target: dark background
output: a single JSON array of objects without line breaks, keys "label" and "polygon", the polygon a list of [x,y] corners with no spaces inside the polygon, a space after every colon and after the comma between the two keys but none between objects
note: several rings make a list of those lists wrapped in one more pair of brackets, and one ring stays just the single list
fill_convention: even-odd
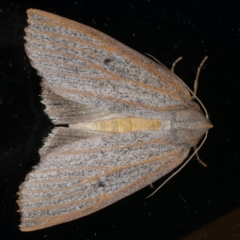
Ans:
[{"label": "dark background", "polygon": [[[239,150],[239,134],[240,56],[240,1],[196,1],[118,0],[74,0],[16,1],[0,0],[0,145],[0,239],[81,239],[85,240],[98,239],[112,239],[116,240],[145,239],[240,239],[240,181]],[[202,167],[194,158],[185,168],[150,199],[145,199],[153,190],[148,187],[100,211],[81,219],[38,231],[26,233],[20,232],[18,228],[20,218],[16,201],[18,188],[31,168],[39,162],[38,150],[43,144],[43,140],[54,127],[44,112],[44,107],[40,101],[40,79],[30,64],[24,50],[24,29],[27,17],[25,12],[29,8],[35,8],[55,13],[93,27],[109,35],[141,53],[150,53],[169,68],[180,55],[184,58],[176,67],[176,74],[192,88],[197,68],[205,55],[210,56],[200,75],[198,95],[208,110],[214,128],[210,130],[208,138],[199,153],[202,159],[208,164],[207,168]],[[161,179],[153,185],[158,187],[165,179]]]}]

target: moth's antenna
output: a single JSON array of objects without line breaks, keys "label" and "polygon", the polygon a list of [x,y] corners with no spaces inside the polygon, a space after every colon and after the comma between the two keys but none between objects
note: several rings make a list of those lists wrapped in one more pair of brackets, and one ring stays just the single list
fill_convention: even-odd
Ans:
[{"label": "moth's antenna", "polygon": [[[208,58],[208,56],[205,56],[198,69],[197,72],[196,78],[194,84],[194,91],[191,90],[176,74],[172,71],[175,76],[176,77],[177,77],[180,82],[182,82],[187,89],[193,94],[192,99],[196,99],[203,109],[205,113],[206,118],[209,119],[209,116],[207,111],[205,107],[201,101],[196,95],[195,92],[197,92],[198,80],[201,68]],[[160,62],[154,57],[151,55],[147,53],[144,54],[150,57],[154,60],[161,66],[168,70],[170,70]],[[173,64],[171,71],[172,69],[173,71],[175,66],[181,59],[182,61],[182,57],[179,57]]]},{"label": "moth's antenna", "polygon": [[201,69],[203,65],[206,61],[208,58],[208,56],[205,56],[205,57],[202,61],[199,67],[198,68],[196,78],[194,82],[194,93],[192,99],[195,99],[197,94],[198,82],[199,77]]},{"label": "moth's antenna", "polygon": [[[208,133],[207,131],[203,140],[199,146],[199,147],[194,146],[194,152],[179,169],[174,173],[164,182],[151,194],[145,198],[148,198],[152,196],[162,187],[172,178],[184,168],[188,162],[192,159],[195,154],[196,156],[198,161],[205,167],[207,166],[200,158],[198,154],[199,149],[201,148],[203,144],[206,140]],[[208,120],[209,116],[205,107],[200,100],[196,95],[198,86],[198,81],[201,69],[203,65],[206,61],[208,57],[209,56],[205,56],[200,65],[198,68],[196,76],[194,83],[194,91],[191,90],[179,77],[174,74],[177,78],[181,81],[192,94],[192,100],[196,99],[202,107],[205,112],[206,117]],[[182,60],[182,57],[179,57],[173,64],[171,70],[174,73],[174,69],[177,63],[181,60]],[[163,64],[159,62],[156,58],[149,54],[145,54],[149,56],[162,66],[166,68]]]},{"label": "moth's antenna", "polygon": [[175,61],[172,66],[171,71],[174,72],[174,69],[177,63],[182,60],[182,57],[180,57],[176,60]]},{"label": "moth's antenna", "polygon": [[197,152],[201,148],[203,144],[206,140],[208,134],[208,130],[205,134],[205,136],[203,140],[200,145],[194,152],[185,162],[179,169],[175,172],[165,181],[156,189],[153,193],[146,197],[146,199],[151,197],[152,196],[161,188],[172,178],[184,168],[187,164],[194,156]]},{"label": "moth's antenna", "polygon": [[160,61],[150,54],[146,53],[144,53],[145,55],[151,58],[161,66],[168,70],[169,70],[166,66],[161,63]]}]

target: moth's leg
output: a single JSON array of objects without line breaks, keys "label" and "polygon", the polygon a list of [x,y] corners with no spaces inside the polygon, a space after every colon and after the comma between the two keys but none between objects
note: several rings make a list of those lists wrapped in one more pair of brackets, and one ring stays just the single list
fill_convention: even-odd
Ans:
[{"label": "moth's leg", "polygon": [[182,60],[182,57],[178,57],[180,58],[176,59],[172,66],[171,71],[174,72],[174,69],[177,63]]},{"label": "moth's leg", "polygon": [[152,187],[153,189],[153,184],[152,183],[149,185],[151,189]]},{"label": "moth's leg", "polygon": [[196,93],[197,95],[198,81],[201,69],[203,65],[206,61],[208,57],[207,55],[202,61],[199,67],[198,68],[196,78],[194,82],[194,95],[192,96],[192,100],[195,99]]},{"label": "moth's leg", "polygon": [[[207,164],[202,161],[198,153],[199,152],[196,152],[196,157],[199,162],[202,166],[207,167]],[[194,148],[194,151],[197,151],[197,147],[196,145]]]}]

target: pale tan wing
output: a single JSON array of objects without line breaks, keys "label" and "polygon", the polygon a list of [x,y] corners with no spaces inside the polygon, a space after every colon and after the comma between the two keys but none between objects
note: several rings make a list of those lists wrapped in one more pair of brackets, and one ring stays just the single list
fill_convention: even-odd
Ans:
[{"label": "pale tan wing", "polygon": [[57,127],[52,130],[52,131],[44,141],[44,145],[43,146],[39,151],[42,160],[44,158],[56,148],[76,141],[85,139],[89,138],[93,138],[99,136],[110,135],[110,134],[102,132],[93,131],[87,130],[81,129],[83,130],[66,127]]},{"label": "pale tan wing", "polygon": [[20,194],[18,202],[20,207],[21,217],[21,222],[20,229],[23,231],[30,231],[47,227],[79,218],[92,213],[109,205],[124,197],[125,197],[158,179],[180,164],[186,157],[189,151],[190,147],[186,145],[176,145],[171,133],[167,132],[155,132],[147,131],[145,132],[135,132],[98,137],[77,141],[57,148],[43,159],[27,177],[25,181],[20,187]]},{"label": "pale tan wing", "polygon": [[85,122],[94,121],[104,118],[112,114],[111,112],[104,110],[100,108],[93,107],[66,99],[59,95],[49,88],[49,85],[44,79],[41,83],[42,89],[42,93],[41,95],[43,100],[42,101],[46,107],[45,111],[51,119],[55,124],[73,124],[81,122]]},{"label": "pale tan wing", "polygon": [[79,23],[45,12],[38,10],[31,9],[27,11],[29,25],[26,29],[26,50],[33,66],[37,69],[39,74],[52,86],[51,90],[66,99],[93,107],[101,108],[107,111],[116,112],[132,116],[157,118],[159,112],[182,108],[186,102],[190,102],[190,94],[184,85],[169,71],[133,50],[129,48],[108,36],[98,31]]}]

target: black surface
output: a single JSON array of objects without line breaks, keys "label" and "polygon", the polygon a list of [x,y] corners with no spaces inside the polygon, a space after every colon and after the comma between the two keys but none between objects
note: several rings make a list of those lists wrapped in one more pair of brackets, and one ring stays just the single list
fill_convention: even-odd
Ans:
[{"label": "black surface", "polygon": [[[82,239],[86,240],[97,239],[179,239],[232,211],[240,205],[239,156],[239,106],[240,82],[239,78],[240,12],[240,1],[202,1],[112,0],[24,1],[15,1],[0,0],[0,165],[0,195],[0,239]],[[210,56],[200,75],[198,95],[207,108],[214,128],[210,130],[208,139],[200,151],[201,158],[209,165],[205,169],[194,159],[175,177],[150,199],[145,199],[153,190],[148,187],[100,211],[81,219],[42,230],[23,234],[18,228],[20,217],[16,203],[18,187],[32,167],[39,162],[38,150],[53,126],[43,111],[44,107],[40,102],[40,79],[30,64],[24,50],[24,29],[27,17],[25,12],[29,8],[35,8],[51,12],[80,22],[93,27],[113,37],[141,53],[150,53],[170,68],[173,61],[182,55],[184,59],[176,66],[176,73],[192,88],[197,68],[205,55]],[[229,235],[229,239],[240,239],[240,235]],[[235,223],[240,234],[240,215],[239,221]],[[161,179],[153,185],[158,187],[163,180]]]}]

